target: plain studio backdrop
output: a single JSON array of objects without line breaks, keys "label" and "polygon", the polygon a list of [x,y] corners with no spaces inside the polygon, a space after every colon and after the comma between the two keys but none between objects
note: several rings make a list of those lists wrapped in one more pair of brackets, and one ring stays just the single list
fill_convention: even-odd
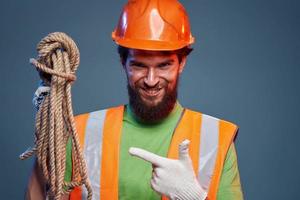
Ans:
[{"label": "plain studio backdrop", "polygon": [[[299,130],[300,96],[300,38],[300,3],[296,0],[253,0],[249,1],[233,0],[222,1],[212,0],[181,0],[190,15],[192,32],[196,39],[194,50],[188,59],[186,68],[180,80],[179,98],[182,105],[238,124],[240,128],[236,143],[240,173],[245,199],[255,200],[276,199],[300,199],[300,172],[299,148],[300,134]],[[0,144],[2,155],[0,167],[1,176],[1,199],[22,200],[33,159],[21,161],[17,158],[27,147],[33,145],[34,118],[35,112],[31,100],[39,80],[37,72],[28,62],[30,57],[36,57],[36,44],[50,32],[61,31],[71,36],[77,42],[81,55],[81,63],[77,73],[78,78],[73,87],[73,107],[76,114],[127,103],[126,79],[118,58],[115,45],[111,40],[111,33],[117,22],[125,0],[60,1],[56,0],[47,1],[33,0],[20,1],[14,0],[0,2],[1,41],[0,45],[1,57],[0,75],[1,105],[0,120],[2,130]]]}]

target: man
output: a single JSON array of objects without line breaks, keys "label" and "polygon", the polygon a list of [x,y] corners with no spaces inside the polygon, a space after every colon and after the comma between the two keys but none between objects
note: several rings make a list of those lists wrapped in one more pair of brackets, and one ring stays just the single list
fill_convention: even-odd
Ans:
[{"label": "man", "polygon": [[[238,170],[236,154],[233,142],[237,129],[234,124],[205,115],[182,107],[177,100],[177,89],[179,78],[184,69],[188,55],[192,50],[190,46],[194,41],[190,31],[188,17],[182,5],[176,0],[130,0],[125,6],[116,29],[112,34],[113,40],[117,43],[122,65],[127,78],[129,99],[129,104],[79,115],[75,118],[78,133],[87,164],[89,177],[91,182],[94,194],[93,199],[159,199],[163,198],[192,200],[215,199],[223,200],[230,199],[243,199]],[[84,199],[86,195],[86,190],[76,187],[65,199]],[[37,167],[31,179],[29,188],[40,187],[41,183]],[[66,177],[70,176],[73,170],[69,167],[66,173]],[[42,197],[44,192],[40,189]]]}]

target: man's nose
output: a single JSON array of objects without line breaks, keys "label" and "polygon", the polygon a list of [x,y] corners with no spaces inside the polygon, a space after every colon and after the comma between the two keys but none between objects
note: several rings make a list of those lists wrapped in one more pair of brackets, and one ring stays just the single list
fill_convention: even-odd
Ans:
[{"label": "man's nose", "polygon": [[159,82],[159,78],[155,69],[153,68],[149,68],[147,74],[144,79],[145,84],[150,87],[154,87]]}]

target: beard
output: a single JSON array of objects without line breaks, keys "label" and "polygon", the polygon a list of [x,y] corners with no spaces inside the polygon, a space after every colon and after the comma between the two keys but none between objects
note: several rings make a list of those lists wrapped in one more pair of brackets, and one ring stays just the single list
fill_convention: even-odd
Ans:
[{"label": "beard", "polygon": [[[132,88],[128,83],[127,86],[129,98],[129,103],[134,113],[141,122],[150,124],[152,123],[156,123],[162,120],[168,116],[173,109],[175,105],[177,99],[177,95],[178,77],[175,84],[175,85],[172,90],[167,88],[165,94],[160,102],[153,106],[148,106],[145,102],[141,97],[137,89]],[[137,86],[135,86],[135,88],[140,88]]]}]

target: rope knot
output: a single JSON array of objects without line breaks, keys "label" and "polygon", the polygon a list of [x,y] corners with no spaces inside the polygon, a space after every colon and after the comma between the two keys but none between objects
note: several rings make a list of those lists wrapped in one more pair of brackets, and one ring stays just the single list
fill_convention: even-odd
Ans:
[{"label": "rope knot", "polygon": [[[67,81],[74,82],[76,79],[75,72],[79,65],[80,61],[80,57],[78,48],[74,41],[70,37],[64,33],[60,32],[51,33],[41,40],[37,46],[38,54],[38,59],[31,58],[30,63],[35,66],[38,70],[41,78],[46,82],[49,86],[51,81],[52,75],[57,76],[66,79]],[[54,62],[58,62],[62,64],[67,64],[71,66],[67,67],[71,70],[67,72],[63,69],[61,70],[57,69],[53,69]],[[62,54],[65,59],[59,59],[61,54]],[[68,62],[64,61],[68,58]]]}]

